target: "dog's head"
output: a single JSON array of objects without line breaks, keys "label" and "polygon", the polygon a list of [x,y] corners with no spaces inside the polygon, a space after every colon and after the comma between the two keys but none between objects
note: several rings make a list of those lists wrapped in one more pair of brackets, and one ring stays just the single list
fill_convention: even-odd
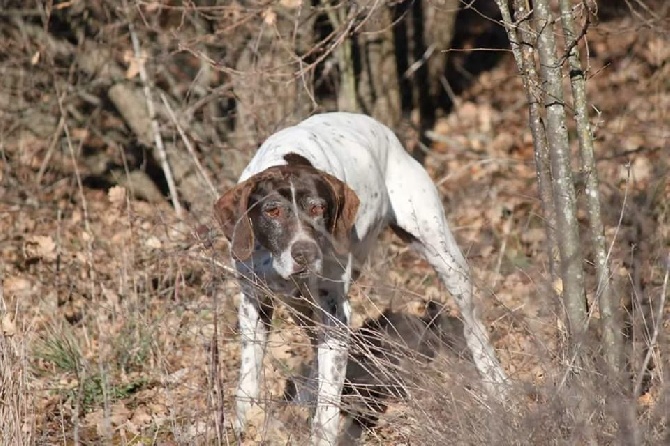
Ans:
[{"label": "dog's head", "polygon": [[351,234],[359,204],[358,196],[346,184],[331,175],[316,169],[302,156],[290,154],[285,157],[288,165],[272,167],[251,177],[225,193],[214,206],[214,210],[226,236],[231,243],[231,250],[234,257],[242,262],[248,259],[258,244],[272,254],[273,267],[285,280],[292,276],[305,276],[311,272],[320,274],[325,250],[332,249],[334,253],[341,254],[348,252]]}]

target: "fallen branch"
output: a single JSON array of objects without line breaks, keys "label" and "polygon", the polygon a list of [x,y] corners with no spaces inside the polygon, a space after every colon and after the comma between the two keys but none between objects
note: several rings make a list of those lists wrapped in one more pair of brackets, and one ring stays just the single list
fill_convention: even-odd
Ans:
[{"label": "fallen branch", "polygon": [[206,171],[200,162],[190,141],[184,132],[176,116],[165,95],[161,92],[160,96],[163,103],[178,131],[198,170],[208,187],[210,194],[213,198],[217,198],[217,190],[213,183],[210,179]]},{"label": "fallen branch", "polygon": [[[179,201],[178,194],[173,175],[168,162],[167,156],[160,131],[160,127],[157,119],[145,65],[141,59],[142,57],[140,44],[131,19],[129,19],[128,26],[135,56],[138,60],[139,75],[142,82],[148,112],[156,149],[161,166],[170,192],[171,198],[177,217],[181,219],[183,216],[183,209]],[[124,3],[125,10],[128,10],[126,1]]]}]

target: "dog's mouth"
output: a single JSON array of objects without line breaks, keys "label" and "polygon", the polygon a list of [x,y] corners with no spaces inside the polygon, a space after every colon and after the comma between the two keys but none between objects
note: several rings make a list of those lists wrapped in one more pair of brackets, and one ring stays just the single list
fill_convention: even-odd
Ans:
[{"label": "dog's mouth", "polygon": [[305,279],[313,275],[320,275],[322,271],[322,264],[320,260],[306,265],[294,264],[290,277],[294,279]]}]

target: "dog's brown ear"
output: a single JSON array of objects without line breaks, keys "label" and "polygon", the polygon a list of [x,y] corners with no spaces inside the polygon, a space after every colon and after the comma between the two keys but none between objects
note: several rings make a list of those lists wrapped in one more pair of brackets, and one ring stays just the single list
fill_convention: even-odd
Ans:
[{"label": "dog's brown ear", "polygon": [[214,205],[214,211],[215,215],[222,227],[224,233],[231,244],[231,252],[234,258],[244,261],[250,257],[253,251],[254,245],[254,236],[252,226],[247,212],[249,197],[256,181],[248,180],[237,185],[233,188],[224,193]]},{"label": "dog's brown ear", "polygon": [[354,191],[346,184],[333,176],[326,174],[322,174],[331,189],[334,200],[335,213],[331,227],[329,228],[333,238],[333,246],[337,254],[345,254],[350,248],[352,230],[355,222],[360,202],[358,197]]}]

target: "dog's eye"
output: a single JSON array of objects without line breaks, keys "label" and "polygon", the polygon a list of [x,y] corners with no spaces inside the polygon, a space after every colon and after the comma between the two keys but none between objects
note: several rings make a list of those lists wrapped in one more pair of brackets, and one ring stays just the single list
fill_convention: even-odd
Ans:
[{"label": "dog's eye", "polygon": [[315,217],[321,216],[323,215],[325,210],[325,206],[322,204],[314,204],[309,207],[309,211],[308,211],[310,216]]},{"label": "dog's eye", "polygon": [[272,207],[268,207],[263,210],[264,214],[269,217],[272,218],[276,218],[280,217],[282,213],[282,209],[280,207],[274,206]]}]

